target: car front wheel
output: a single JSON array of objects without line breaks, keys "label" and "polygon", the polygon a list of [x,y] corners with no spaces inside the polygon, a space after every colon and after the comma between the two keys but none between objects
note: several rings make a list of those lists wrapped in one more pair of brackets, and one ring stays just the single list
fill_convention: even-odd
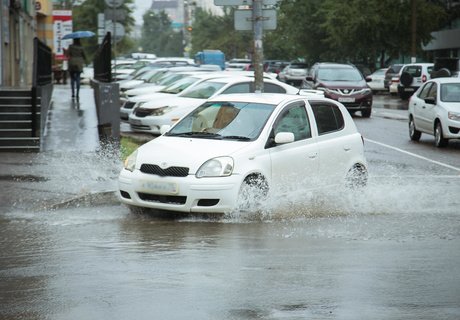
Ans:
[{"label": "car front wheel", "polygon": [[258,208],[266,198],[268,194],[268,185],[266,181],[262,176],[258,175],[253,175],[246,178],[240,188],[237,205],[237,209],[240,211],[248,211],[257,210]]},{"label": "car front wheel", "polygon": [[416,129],[413,117],[411,115],[409,122],[409,131],[410,139],[413,141],[419,141],[421,136],[421,132]]},{"label": "car front wheel", "polygon": [[361,164],[356,164],[351,168],[347,174],[345,184],[347,188],[354,189],[362,188],[366,186],[367,185],[368,177],[368,172],[365,166]]},{"label": "car front wheel", "polygon": [[448,144],[448,140],[444,138],[442,128],[441,122],[438,121],[436,124],[435,129],[434,135],[435,137],[435,143],[436,147],[444,147]]}]

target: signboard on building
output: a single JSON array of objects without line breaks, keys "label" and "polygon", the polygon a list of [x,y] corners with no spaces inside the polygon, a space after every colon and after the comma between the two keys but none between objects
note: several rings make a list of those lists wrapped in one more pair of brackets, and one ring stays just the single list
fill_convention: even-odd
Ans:
[{"label": "signboard on building", "polygon": [[65,59],[64,50],[68,48],[68,46],[73,42],[70,40],[62,40],[62,37],[67,34],[72,32],[72,10],[53,10],[53,31],[54,35],[53,44],[53,52],[55,55],[55,59],[60,60]]}]

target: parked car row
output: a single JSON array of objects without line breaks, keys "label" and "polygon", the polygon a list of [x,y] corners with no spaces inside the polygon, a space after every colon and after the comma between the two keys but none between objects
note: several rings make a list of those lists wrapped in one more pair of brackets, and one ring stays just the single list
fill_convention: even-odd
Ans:
[{"label": "parked car row", "polygon": [[[260,209],[269,197],[282,197],[297,189],[344,186],[353,188],[365,186],[368,174],[362,139],[350,115],[359,110],[364,117],[369,117],[372,109],[372,75],[365,77],[353,64],[317,63],[310,68],[304,82],[306,89],[300,90],[296,87],[275,79],[269,74],[264,75],[264,93],[254,93],[254,76],[252,72],[219,71],[213,72],[165,72],[164,79],[174,78],[179,74],[185,75],[164,88],[138,99],[131,110],[125,111],[132,131],[149,133],[159,136],[143,145],[127,158],[119,177],[119,199],[134,211],[151,209],[191,213],[210,213],[223,214],[235,211]],[[409,135],[411,140],[418,141],[423,133],[434,135],[436,147],[446,146],[449,139],[460,139],[460,79],[451,78],[423,79],[424,70],[409,66],[405,70],[412,75],[412,81],[401,79],[407,86],[421,84],[409,100]],[[380,86],[373,86],[374,90],[384,88],[384,69],[374,75]],[[121,110],[128,109],[125,104]]]}]

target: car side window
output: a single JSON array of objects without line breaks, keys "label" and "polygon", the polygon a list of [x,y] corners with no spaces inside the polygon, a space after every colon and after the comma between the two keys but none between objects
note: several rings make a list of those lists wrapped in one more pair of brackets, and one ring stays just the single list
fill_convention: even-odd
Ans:
[{"label": "car side window", "polygon": [[282,87],[275,84],[264,82],[264,92],[267,93],[286,93],[286,90]]},{"label": "car side window", "polygon": [[228,88],[221,93],[223,94],[244,93],[249,93],[251,89],[250,84],[249,82],[245,83],[242,83],[233,85]]},{"label": "car side window", "polygon": [[436,102],[437,94],[437,87],[436,83],[433,83],[428,93],[428,97],[436,99],[435,100]]},{"label": "car side window", "polygon": [[275,135],[280,132],[292,132],[294,135],[296,141],[306,139],[311,137],[311,133],[310,124],[306,110],[304,102],[297,102],[289,106],[284,109],[276,121],[273,130]]},{"label": "car side window", "polygon": [[342,113],[337,105],[331,103],[323,102],[311,102],[312,109],[314,114],[318,130],[318,134],[321,135],[341,130],[344,128],[344,119]]},{"label": "car side window", "polygon": [[427,83],[427,85],[426,83],[420,92],[419,97],[420,99],[424,99],[429,96],[428,95],[428,94],[433,84],[431,83]]}]

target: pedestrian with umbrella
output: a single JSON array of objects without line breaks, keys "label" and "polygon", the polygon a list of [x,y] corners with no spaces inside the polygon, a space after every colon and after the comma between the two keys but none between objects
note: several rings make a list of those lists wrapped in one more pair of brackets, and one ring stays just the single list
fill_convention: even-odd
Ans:
[{"label": "pedestrian with umbrella", "polygon": [[66,53],[69,61],[68,65],[71,83],[72,99],[75,98],[79,99],[79,93],[80,87],[81,75],[83,68],[87,63],[86,56],[82,45],[81,44],[80,38],[85,37],[89,37],[94,36],[94,33],[87,31],[78,31],[66,35],[61,39],[73,39],[73,44],[70,45]]}]

